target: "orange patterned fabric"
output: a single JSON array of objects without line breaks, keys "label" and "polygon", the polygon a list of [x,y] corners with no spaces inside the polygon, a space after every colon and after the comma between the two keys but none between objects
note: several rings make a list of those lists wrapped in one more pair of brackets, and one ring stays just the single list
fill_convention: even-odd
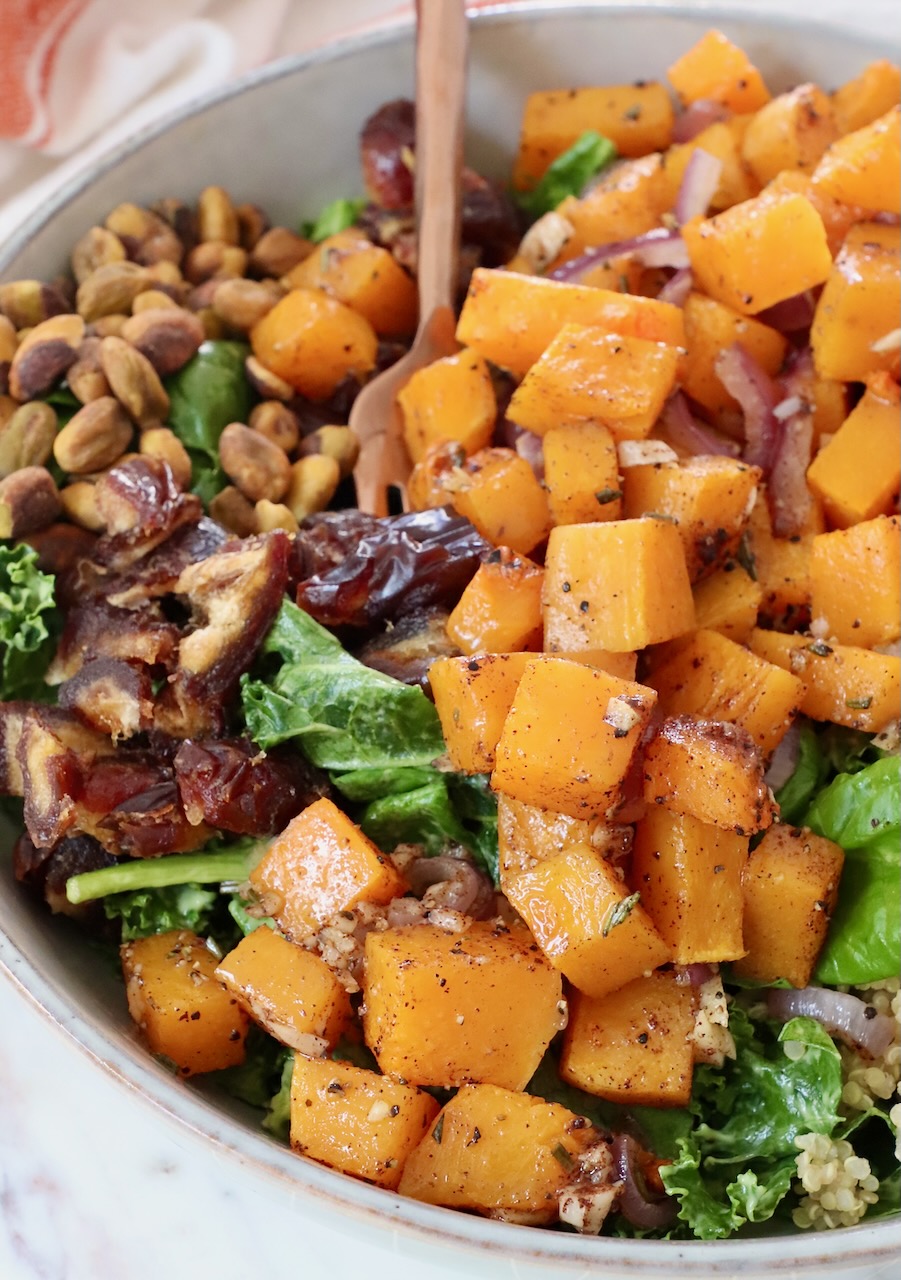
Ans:
[{"label": "orange patterned fabric", "polygon": [[89,0],[4,0],[0,12],[0,137],[22,141],[39,147],[51,128],[46,109],[46,91],[60,41],[68,27]]}]

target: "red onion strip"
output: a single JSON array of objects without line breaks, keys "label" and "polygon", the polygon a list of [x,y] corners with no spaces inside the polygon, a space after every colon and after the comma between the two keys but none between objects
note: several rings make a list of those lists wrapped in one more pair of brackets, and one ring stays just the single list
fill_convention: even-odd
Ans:
[{"label": "red onion strip", "polygon": [[757,314],[755,319],[783,333],[795,333],[810,327],[816,307],[816,299],[811,289],[788,298]]},{"label": "red onion strip", "polygon": [[765,782],[773,791],[778,791],[794,772],[798,762],[800,751],[800,727],[797,722],[793,722],[777,746],[765,776]]},{"label": "red onion strip", "polygon": [[722,172],[722,161],[701,148],[696,148],[692,153],[687,163],[674,205],[674,214],[677,222],[682,225],[697,216],[704,216],[719,185]]},{"label": "red onion strip", "polygon": [[666,403],[661,416],[664,433],[673,445],[694,456],[706,454],[721,456],[737,457],[741,451],[738,443],[723,436],[713,428],[697,420],[692,413],[683,392],[676,392]]},{"label": "red onion strip", "polygon": [[886,1051],[897,1035],[897,1024],[890,1015],[876,1013],[864,1001],[853,995],[819,987],[808,987],[800,990],[771,988],[765,997],[769,1014],[783,1022],[796,1017],[810,1017],[819,1022],[829,1034],[875,1058]]},{"label": "red onion strip", "polygon": [[713,124],[723,122],[730,118],[731,113],[725,106],[711,99],[698,99],[676,116],[673,127],[672,138],[673,143],[684,143],[690,141]]},{"label": "red onion strip", "polygon": [[664,301],[676,306],[683,306],[692,290],[693,286],[693,277],[689,268],[679,268],[662,287],[657,294],[658,301]]},{"label": "red onion strip", "polygon": [[756,360],[737,342],[719,353],[713,366],[727,392],[738,401],[744,416],[745,447],[743,453],[745,462],[762,467],[765,472],[769,471],[774,461],[777,443],[777,424],[772,412],[781,398],[773,381]]},{"label": "red onion strip", "polygon": [[689,262],[686,248],[678,232],[665,228],[656,228],[640,236],[587,249],[584,253],[563,263],[547,275],[548,279],[572,283],[578,282],[585,273],[593,267],[612,258],[628,255],[635,256],[645,267],[672,267],[677,269],[687,267]]},{"label": "red onion strip", "polygon": [[620,1133],[614,1136],[612,1147],[614,1159],[622,1185],[618,1203],[619,1210],[630,1223],[642,1229],[651,1229],[665,1227],[675,1221],[676,1207],[673,1197],[655,1197],[648,1189],[638,1163],[639,1144],[631,1135]]}]

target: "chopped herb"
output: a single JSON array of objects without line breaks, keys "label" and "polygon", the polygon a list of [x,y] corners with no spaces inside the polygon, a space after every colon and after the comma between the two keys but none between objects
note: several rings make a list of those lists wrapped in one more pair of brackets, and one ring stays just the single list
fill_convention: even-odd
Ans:
[{"label": "chopped herb", "polygon": [[606,488],[594,494],[599,505],[605,505],[622,498],[623,494],[622,490],[610,488]]},{"label": "chopped herb", "polygon": [[640,892],[636,892],[615,904],[609,911],[602,928],[602,936],[606,938],[612,930],[626,920],[640,899]]},{"label": "chopped herb", "polygon": [[744,533],[740,539],[736,554],[737,559],[742,568],[746,571],[753,581],[757,581],[756,562],[747,533]]},{"label": "chopped herb", "polygon": [[609,139],[592,130],[586,130],[571,146],[551,163],[540,180],[530,192],[515,194],[517,202],[527,215],[535,219],[555,209],[568,195],[578,196],[592,177],[612,163],[618,156],[616,147]]},{"label": "chopped herb", "polygon": [[847,699],[845,704],[848,709],[861,709],[859,710],[869,709],[872,704],[872,696]]},{"label": "chopped herb", "polygon": [[832,648],[820,640],[817,640],[806,646],[809,651],[817,656],[830,656],[833,652]]},{"label": "chopped herb", "polygon": [[571,1154],[562,1144],[558,1143],[552,1149],[551,1154],[565,1170],[570,1171],[574,1168],[575,1163]]},{"label": "chopped herb", "polygon": [[432,1137],[436,1143],[441,1144],[443,1135],[444,1116],[442,1113],[439,1117],[432,1131]]}]

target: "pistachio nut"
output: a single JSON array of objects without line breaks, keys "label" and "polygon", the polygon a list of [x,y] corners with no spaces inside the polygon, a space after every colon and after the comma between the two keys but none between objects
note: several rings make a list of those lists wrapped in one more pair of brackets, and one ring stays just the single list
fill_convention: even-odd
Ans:
[{"label": "pistachio nut", "polygon": [[49,471],[43,466],[30,466],[20,469],[0,480],[0,538],[18,538],[49,526],[60,514],[60,502],[57,487]]},{"label": "pistachio nut", "polygon": [[217,241],[227,245],[238,246],[240,237],[238,216],[230,197],[224,189],[218,186],[209,186],[202,190],[198,199],[197,217],[200,242]]},{"label": "pistachio nut", "polygon": [[113,336],[119,336],[128,316],[120,313],[101,317],[90,324],[90,332],[92,336],[102,337]]},{"label": "pistachio nut", "polygon": [[220,490],[209,502],[209,515],[224,528],[239,537],[246,537],[258,531],[254,505],[236,487],[229,485]]},{"label": "pistachio nut", "polygon": [[0,313],[10,321],[17,331],[35,326],[52,317],[72,310],[60,288],[35,280],[27,279],[0,284]]},{"label": "pistachio nut", "polygon": [[302,456],[323,455],[333,458],[339,465],[341,477],[346,478],[351,474],[359,456],[359,440],[350,427],[342,425],[324,425],[306,436],[300,443],[300,452]]},{"label": "pistachio nut", "polygon": [[78,350],[77,358],[67,371],[66,379],[68,387],[81,403],[85,404],[102,396],[107,396],[111,394],[109,385],[100,363],[100,354],[101,338],[97,336],[88,336],[83,339]]},{"label": "pistachio nut", "polygon": [[63,487],[59,493],[62,509],[71,521],[81,528],[98,533],[105,530],[106,522],[100,511],[97,501],[95,484],[87,480],[78,480]]},{"label": "pistachio nut", "polygon": [[147,269],[134,262],[124,261],[108,263],[98,267],[79,284],[76,296],[76,310],[87,322],[95,322],[102,317],[128,313],[135,297],[148,287]]},{"label": "pistachio nut", "polygon": [[313,243],[288,228],[277,226],[271,228],[262,235],[254,246],[250,255],[249,268],[252,274],[261,277],[279,278],[285,275],[314,251]]},{"label": "pistachio nut", "polygon": [[275,399],[285,401],[291,401],[295,394],[294,388],[290,384],[268,369],[255,357],[251,355],[245,359],[245,372],[249,382],[256,392],[264,399]]},{"label": "pistachio nut", "polygon": [[299,526],[296,518],[288,506],[283,503],[274,503],[266,499],[261,499],[255,504],[254,511],[257,532],[264,533],[279,529],[292,533],[297,532]]},{"label": "pistachio nut", "polygon": [[101,365],[114,395],[135,422],[143,426],[165,419],[169,410],[169,397],[155,369],[148,358],[122,337],[112,336],[103,339],[100,350]]},{"label": "pistachio nut", "polygon": [[133,260],[142,265],[149,265],[165,261],[179,263],[183,254],[183,245],[171,226],[154,212],[130,202],[124,202],[111,211],[105,222],[105,226],[119,237]]},{"label": "pistachio nut", "polygon": [[133,424],[117,400],[110,396],[105,396],[84,405],[57,434],[53,447],[53,454],[60,467],[67,473],[81,476],[102,470],[117,461],[127,449],[133,434]]},{"label": "pistachio nut", "polygon": [[299,523],[309,516],[325,509],[334,496],[340,481],[340,467],[336,460],[324,454],[313,454],[301,458],[291,466],[290,483],[284,500]]},{"label": "pistachio nut", "polygon": [[0,315],[0,396],[4,396],[8,393],[10,365],[18,344],[18,336],[15,328],[6,316]]},{"label": "pistachio nut", "polygon": [[295,413],[279,400],[265,400],[256,405],[251,412],[249,419],[249,425],[275,444],[288,454],[294,451],[300,438],[300,428],[299,421]]},{"label": "pistachio nut", "polygon": [[139,444],[139,454],[156,458],[167,463],[171,470],[176,483],[181,489],[186,491],[190,488],[192,477],[192,463],[187,450],[176,434],[168,427],[156,427],[142,432]]},{"label": "pistachio nut", "polygon": [[112,263],[125,261],[127,257],[126,249],[118,235],[105,227],[96,226],[89,229],[76,243],[71,254],[71,265],[76,281],[80,284],[88,278],[98,267]]},{"label": "pistachio nut", "polygon": [[286,290],[274,280],[257,281],[245,278],[230,278],[218,282],[212,300],[212,309],[229,328],[241,333],[248,333],[258,321],[266,315],[284,295]]},{"label": "pistachio nut", "polygon": [[186,257],[184,271],[185,278],[193,284],[199,284],[214,278],[240,277],[246,274],[248,255],[246,251],[238,246],[219,241],[204,241],[193,248]]},{"label": "pistachio nut", "polygon": [[23,468],[43,465],[51,455],[57,430],[57,416],[53,408],[44,401],[35,401],[19,405],[10,416],[0,419],[0,479]]},{"label": "pistachio nut", "polygon": [[197,351],[205,337],[203,322],[194,314],[177,306],[143,310],[131,316],[122,327],[121,338],[130,344],[146,358],[161,377],[171,374],[184,366]]},{"label": "pistachio nut", "polygon": [[240,245],[249,252],[252,251],[264,233],[269,229],[270,223],[267,215],[260,207],[252,203],[244,203],[237,206],[235,210],[238,221]]},{"label": "pistachio nut", "polygon": [[85,330],[84,320],[76,314],[61,314],[37,324],[20,343],[10,364],[9,377],[10,394],[19,401],[26,402],[45,394],[75,361]]},{"label": "pistachio nut", "polygon": [[156,214],[173,229],[181,242],[185,252],[197,242],[197,218],[194,209],[181,199],[168,197],[154,202],[150,207],[152,212]]},{"label": "pistachio nut", "polygon": [[170,309],[178,308],[180,304],[166,289],[172,286],[159,287],[159,286],[144,291],[136,296],[132,304],[132,315],[136,315],[143,311],[163,308]]},{"label": "pistachio nut", "polygon": [[244,495],[254,503],[264,498],[276,503],[286,494],[291,476],[291,467],[285,452],[258,432],[243,424],[231,422],[222,432],[219,442],[219,458],[224,471]]}]

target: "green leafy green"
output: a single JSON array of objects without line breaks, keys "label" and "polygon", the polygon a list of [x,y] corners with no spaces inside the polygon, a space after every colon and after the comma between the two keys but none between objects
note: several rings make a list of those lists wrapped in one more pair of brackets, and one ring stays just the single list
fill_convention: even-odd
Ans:
[{"label": "green leafy green", "polygon": [[812,830],[838,843],[846,852],[837,905],[815,973],[816,981],[831,984],[861,984],[897,974],[901,963],[901,759],[887,756],[853,773],[842,773],[817,795],[804,820]]},{"label": "green leafy green", "polygon": [[217,1088],[257,1108],[269,1108],[275,1096],[280,1094],[286,1072],[290,1088],[290,1070],[293,1065],[293,1052],[256,1026],[249,1028],[245,1043],[245,1058],[243,1063],[217,1071],[214,1078]]},{"label": "green leafy green", "polygon": [[324,207],[315,220],[302,223],[301,234],[312,241],[318,242],[347,228],[353,226],[366,204],[366,199],[337,198]]},{"label": "green leafy green", "polygon": [[244,364],[250,349],[242,342],[217,340],[204,342],[194,357],[180,370],[166,379],[165,383],[170,399],[169,425],[185,446],[192,460],[194,479],[193,490],[206,505],[226,483],[219,461],[218,442],[223,429],[231,422],[246,422],[253,402],[253,395],[245,374]]},{"label": "green leafy green", "polygon": [[516,194],[516,201],[529,216],[536,218],[555,209],[569,195],[579,195],[591,177],[610,165],[618,156],[615,143],[593,130],[585,130],[570,147],[553,161],[532,191]]},{"label": "green leafy green", "polygon": [[275,930],[276,926],[275,921],[269,916],[253,916],[248,913],[240,897],[236,894],[229,897],[227,908],[229,914],[237,925],[243,935],[246,936],[260,927],[268,927]]},{"label": "green leafy green", "polygon": [[25,545],[11,546],[3,542],[0,546],[0,700],[22,699],[49,700],[53,693],[44,682],[44,676],[54,651],[59,622],[54,593],[55,579],[37,568],[37,552]]},{"label": "green leafy green", "polygon": [[278,1086],[270,1095],[267,1104],[267,1113],[262,1122],[262,1127],[283,1142],[287,1142],[290,1132],[291,1084],[293,1075],[294,1055],[288,1050],[284,1050]]},{"label": "green leafy green", "polygon": [[150,859],[136,859],[69,877],[66,888],[68,901],[75,904],[116,894],[186,885],[205,884],[240,883],[246,879],[265,851],[268,842],[247,837],[228,846],[212,845],[195,853],[172,854]]},{"label": "green leafy green", "polygon": [[333,771],[427,765],[443,753],[445,747],[436,710],[420,689],[409,686],[368,667],[353,658],[329,632],[290,601],[284,601],[264,644],[263,653],[278,655],[283,663],[271,680],[246,676],[242,680],[242,701],[249,734],[264,749],[295,737],[301,750],[316,765]]},{"label": "green leafy green", "polygon": [[121,919],[123,941],[141,938],[173,929],[189,929],[198,933],[206,932],[219,896],[218,891],[206,889],[195,883],[187,883],[156,889],[147,889],[111,895],[105,898],[103,905],[107,919]]},{"label": "green leafy green", "polygon": [[830,768],[821,748],[819,735],[811,722],[804,720],[799,725],[799,756],[794,771],[784,784],[775,793],[775,798],[780,807],[781,822],[795,824],[802,820],[813,798],[826,781]]}]

